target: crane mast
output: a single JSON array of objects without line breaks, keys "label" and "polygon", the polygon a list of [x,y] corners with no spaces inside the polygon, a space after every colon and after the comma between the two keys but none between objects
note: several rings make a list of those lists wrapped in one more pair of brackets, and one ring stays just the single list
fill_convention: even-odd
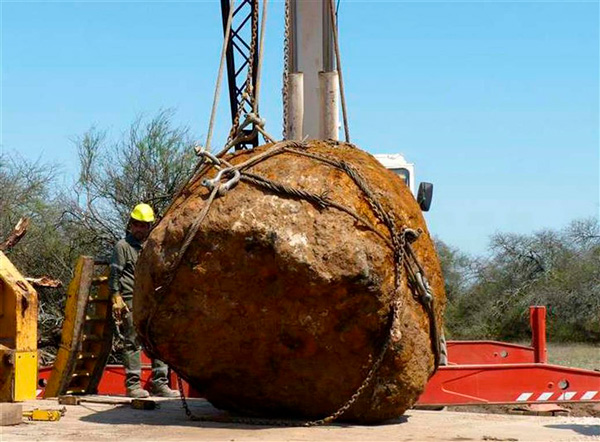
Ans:
[{"label": "crane mast", "polygon": [[289,20],[286,20],[287,31],[289,35],[288,44],[284,50],[288,59],[288,68],[287,95],[284,104],[287,117],[286,128],[286,139],[339,139],[339,99],[338,74],[336,69],[330,0],[305,1],[301,0],[287,0]]},{"label": "crane mast", "polygon": [[[286,31],[284,86],[284,139],[339,139],[339,81],[336,62],[331,0],[285,0],[286,15],[285,23]],[[244,136],[235,144],[236,150],[258,146],[258,134],[255,123],[239,129],[240,117],[251,112],[257,97],[257,66],[259,54],[257,46],[259,0],[243,0],[236,4],[230,0],[221,0],[221,5],[224,33],[228,19],[231,14],[231,28],[226,49],[226,58],[231,115],[233,128],[232,133],[241,130]],[[265,29],[260,29],[261,35]]]},{"label": "crane mast", "polygon": [[[259,0],[243,0],[236,4],[228,0],[221,0],[221,7],[223,28],[224,34],[226,31],[228,18],[231,14],[231,28],[226,50],[226,59],[230,107],[232,124],[236,130],[240,122],[240,117],[252,111],[252,105],[256,97],[258,69],[250,69],[257,66],[259,54],[256,49],[258,36],[258,17]],[[258,133],[255,129],[255,122],[241,130],[244,135],[240,142],[235,145],[236,150],[256,147],[259,143]]]}]

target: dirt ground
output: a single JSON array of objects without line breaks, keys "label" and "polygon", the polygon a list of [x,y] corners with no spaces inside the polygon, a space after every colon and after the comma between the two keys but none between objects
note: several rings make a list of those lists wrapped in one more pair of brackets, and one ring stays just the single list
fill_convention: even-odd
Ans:
[{"label": "dirt ground", "polygon": [[548,343],[548,362],[552,364],[582,368],[592,370],[600,370],[600,344],[578,343],[551,343]]},{"label": "dirt ground", "polygon": [[[528,407],[520,405],[514,404],[512,405],[486,405],[464,406],[453,406],[447,407],[447,411],[468,412],[494,414],[536,414],[534,410],[526,411]],[[600,405],[596,403],[560,403],[560,407],[566,411],[558,411],[553,414],[558,414],[567,415],[571,417],[593,417],[600,418]],[[547,412],[541,412],[540,415],[548,415],[553,413]]]},{"label": "dirt ground", "polygon": [[[565,441],[600,441],[600,417],[551,417],[472,413],[452,411],[433,411],[411,410],[404,416],[385,425],[371,426],[338,425],[308,428],[286,428],[191,421],[185,415],[178,400],[161,400],[159,409],[146,411],[132,409],[126,405],[117,406],[93,403],[83,403],[78,406],[67,406],[65,416],[58,422],[27,422],[13,427],[0,427],[0,441],[128,441],[229,441],[352,441]],[[220,415],[210,404],[202,399],[189,400],[194,413]],[[24,402],[24,411],[35,407],[55,409],[60,408],[55,400]]]}]

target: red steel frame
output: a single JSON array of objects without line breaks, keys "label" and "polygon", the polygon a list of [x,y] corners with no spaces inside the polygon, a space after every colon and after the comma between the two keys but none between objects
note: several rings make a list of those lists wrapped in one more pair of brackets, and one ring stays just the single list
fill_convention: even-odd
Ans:
[{"label": "red steel frame", "polygon": [[[104,372],[98,387],[98,394],[114,396],[125,395],[125,371],[123,365],[106,365]],[[150,391],[152,386],[151,380],[152,376],[151,360],[142,352],[142,370],[141,381],[144,388]],[[38,384],[37,397],[40,398],[44,397],[44,387],[52,371],[52,367],[43,367],[39,369],[38,378]],[[189,386],[187,382],[183,381],[184,394],[188,397],[199,397],[197,393]],[[170,388],[178,389],[176,374],[170,370],[169,379]]]},{"label": "red steel frame", "polygon": [[546,329],[546,307],[533,305],[530,309],[530,322],[532,330],[532,347],[492,341],[448,341],[449,366],[441,366],[428,383],[417,404],[432,406],[457,405],[557,403],[580,402],[600,402],[600,372],[547,364]]},{"label": "red steel frame", "polygon": [[[600,402],[600,372],[547,364],[546,331],[546,307],[530,307],[530,322],[532,330],[532,347],[494,341],[448,341],[449,366],[441,366],[429,381],[417,404],[432,406],[457,405],[558,403],[575,402]],[[125,395],[124,381],[125,375],[123,367],[119,365],[108,365],[99,385],[98,393],[105,395]],[[151,385],[151,368],[149,359],[143,355],[142,382],[148,389]],[[39,376],[41,385],[50,374],[51,368],[41,368]],[[187,396],[196,397],[198,396],[184,381],[184,391]],[[172,388],[176,388],[176,375],[171,372],[170,381]],[[43,397],[43,386],[38,391],[38,397]]]},{"label": "red steel frame", "polygon": [[463,341],[448,341],[447,346],[449,365],[484,364],[503,364],[530,363],[534,363],[534,348],[516,344],[487,340],[478,341],[468,340]]},{"label": "red steel frame", "polygon": [[542,306],[531,306],[530,311],[530,324],[532,331],[532,346],[526,346],[515,344],[488,340],[474,341],[447,341],[449,365],[497,364],[534,363],[547,363],[546,328],[545,316],[547,310]]}]

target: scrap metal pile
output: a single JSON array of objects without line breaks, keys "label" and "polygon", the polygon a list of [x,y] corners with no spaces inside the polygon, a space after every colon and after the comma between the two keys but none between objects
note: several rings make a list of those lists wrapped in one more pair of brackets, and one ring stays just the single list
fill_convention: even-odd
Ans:
[{"label": "scrap metal pile", "polygon": [[153,231],[139,259],[136,272],[134,315],[141,339],[151,354],[165,361],[218,408],[258,416],[317,419],[332,415],[346,421],[377,422],[397,417],[414,404],[435,369],[439,355],[438,337],[445,301],[442,276],[434,247],[418,205],[405,183],[366,152],[346,143],[312,141],[305,143],[283,142],[233,154],[217,165],[208,158]]}]

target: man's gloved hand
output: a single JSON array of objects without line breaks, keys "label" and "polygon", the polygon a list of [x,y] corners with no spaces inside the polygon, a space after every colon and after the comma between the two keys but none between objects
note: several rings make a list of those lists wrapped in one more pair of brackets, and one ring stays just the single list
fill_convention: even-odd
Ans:
[{"label": "man's gloved hand", "polygon": [[129,310],[120,293],[113,293],[112,298],[112,313],[114,318],[116,322],[121,322],[122,316],[126,314]]}]

